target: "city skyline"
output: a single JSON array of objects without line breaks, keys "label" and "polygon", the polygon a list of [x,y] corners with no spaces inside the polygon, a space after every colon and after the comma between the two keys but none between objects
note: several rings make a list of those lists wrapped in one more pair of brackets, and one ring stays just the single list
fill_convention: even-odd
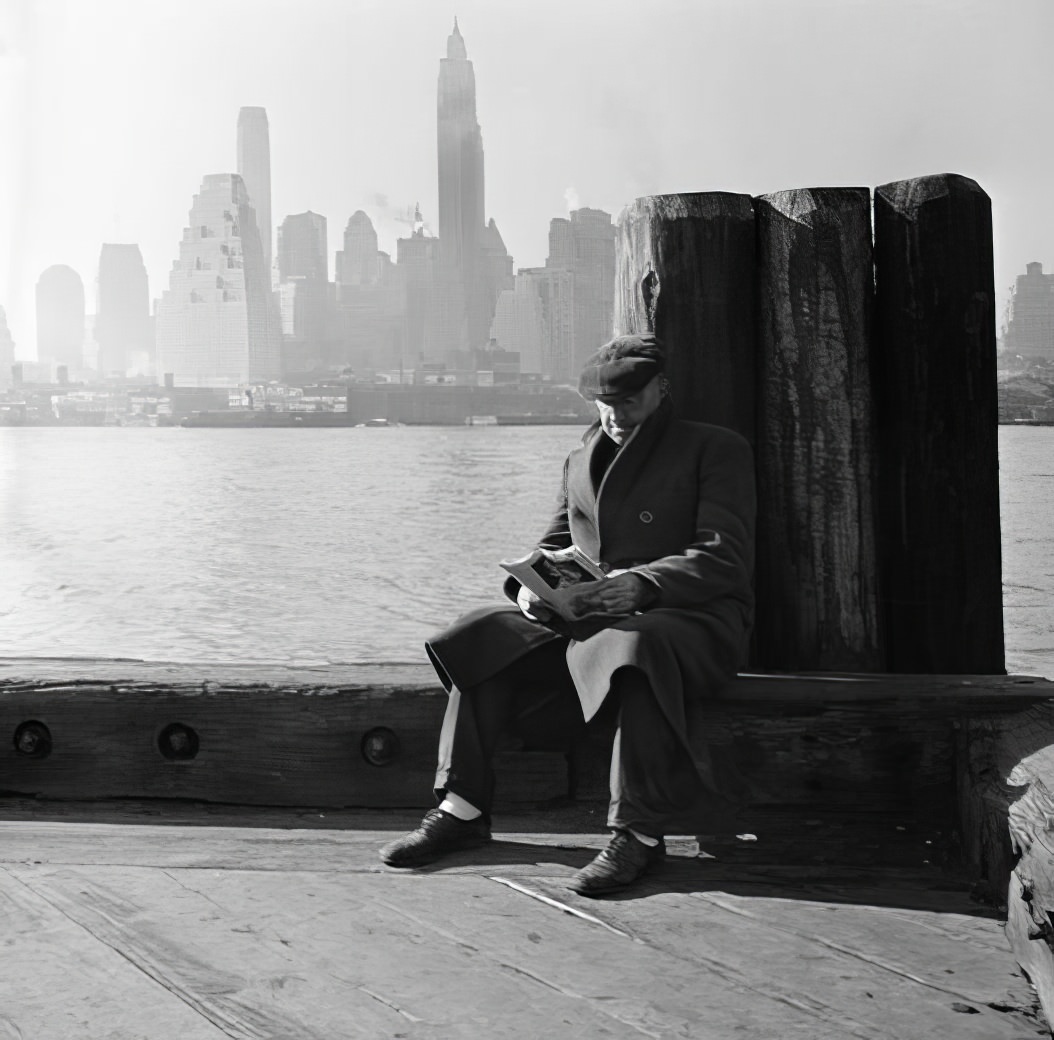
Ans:
[{"label": "city skyline", "polygon": [[[253,5],[260,35],[283,41],[275,51],[225,30],[250,9],[236,1],[220,11],[192,0],[176,11],[109,0],[89,9],[70,4],[15,4],[0,36],[1,131],[18,160],[2,175],[0,297],[21,359],[36,356],[32,288],[44,268],[67,264],[91,285],[102,242],[138,243],[149,273],[151,299],[159,298],[186,224],[186,202],[206,175],[236,170],[233,130],[240,108],[263,107],[270,119],[273,224],[311,209],[340,229],[358,209],[369,214],[388,253],[408,230],[407,209],[419,201],[427,224],[436,232],[435,74],[456,14],[474,64],[487,158],[487,216],[496,220],[517,270],[544,264],[550,218],[583,206],[617,212],[639,194],[725,189],[753,194],[825,183],[876,185],[888,180],[951,169],[975,178],[993,198],[996,224],[996,287],[1000,316],[1012,281],[1028,261],[1054,263],[1054,216],[1046,202],[1042,174],[1054,158],[1051,144],[1028,132],[1042,108],[1043,56],[1054,29],[1050,5],[1023,0],[996,8],[993,3],[803,2],[659,2],[649,14],[650,44],[642,47],[638,10],[627,3],[510,5],[329,3]],[[169,55],[197,33],[195,75],[173,90]],[[180,147],[159,148],[161,130]],[[334,62],[341,41],[349,54]]]}]

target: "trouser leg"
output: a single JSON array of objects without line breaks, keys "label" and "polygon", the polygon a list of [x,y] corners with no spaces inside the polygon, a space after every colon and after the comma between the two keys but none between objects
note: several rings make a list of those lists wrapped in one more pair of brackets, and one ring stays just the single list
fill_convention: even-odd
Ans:
[{"label": "trouser leg", "polygon": [[617,672],[613,678],[611,697],[617,721],[611,756],[608,825],[614,828],[629,828],[658,837],[664,834],[666,820],[688,809],[697,801],[701,788],[701,781],[688,749],[668,721],[644,673],[628,667]]},{"label": "trouser leg", "polygon": [[563,644],[553,644],[532,652],[488,680],[463,690],[452,685],[440,737],[434,790],[438,801],[448,791],[458,794],[489,817],[493,801],[495,779],[491,760],[504,737],[519,736],[528,748],[565,749],[583,724],[581,707],[566,667]]}]

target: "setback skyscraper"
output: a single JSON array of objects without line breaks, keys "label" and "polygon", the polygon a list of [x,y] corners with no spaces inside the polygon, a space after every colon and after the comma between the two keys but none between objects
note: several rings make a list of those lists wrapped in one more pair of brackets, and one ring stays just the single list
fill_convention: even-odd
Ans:
[{"label": "setback skyscraper", "polygon": [[231,387],[280,377],[278,314],[254,214],[244,182],[238,174],[207,174],[192,204],[189,227],[184,229],[179,258],[173,263],[168,289],[162,294],[157,313],[157,347],[159,372],[173,375],[176,385]]},{"label": "setback skyscraper", "polygon": [[76,271],[65,265],[56,265],[44,270],[36,286],[37,354],[39,362],[68,366],[70,374],[83,368],[82,352],[85,335],[85,297],[83,283]]},{"label": "setback skyscraper", "polygon": [[484,184],[484,157],[481,131],[477,120],[474,70],[455,19],[453,31],[447,42],[447,55],[440,63],[437,112],[439,216],[440,254],[445,264],[461,268],[468,272],[475,266],[480,239],[485,223]]},{"label": "setback skyscraper", "polygon": [[268,119],[264,107],[249,107],[240,108],[237,129],[237,170],[244,182],[253,208],[267,268],[270,272],[272,257],[271,188],[269,132]]},{"label": "setback skyscraper", "polygon": [[97,304],[94,335],[99,347],[97,366],[100,377],[124,377],[131,368],[142,375],[152,370],[154,358],[147,271],[138,245],[105,243],[101,248],[97,284]]},{"label": "setback skyscraper", "polygon": [[363,210],[357,210],[349,219],[345,229],[343,241],[344,248],[336,253],[336,283],[341,286],[375,285],[380,278],[380,258],[377,233],[368,215]]},{"label": "setback skyscraper", "polygon": [[440,61],[437,98],[439,253],[442,270],[436,273],[435,283],[443,313],[464,315],[463,320],[442,322],[450,330],[444,353],[448,355],[486,345],[499,291],[512,286],[512,266],[495,225],[485,223],[484,160],[482,137],[476,114],[476,88],[473,68],[456,20],[447,44],[447,56]]}]

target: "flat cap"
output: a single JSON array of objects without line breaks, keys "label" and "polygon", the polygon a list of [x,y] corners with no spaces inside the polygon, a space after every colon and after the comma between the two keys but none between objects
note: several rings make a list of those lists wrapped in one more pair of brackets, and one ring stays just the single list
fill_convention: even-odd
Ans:
[{"label": "flat cap", "polygon": [[600,347],[588,360],[580,376],[578,390],[582,397],[591,401],[601,397],[619,397],[631,394],[642,388],[665,368],[664,344],[651,333],[618,336]]}]

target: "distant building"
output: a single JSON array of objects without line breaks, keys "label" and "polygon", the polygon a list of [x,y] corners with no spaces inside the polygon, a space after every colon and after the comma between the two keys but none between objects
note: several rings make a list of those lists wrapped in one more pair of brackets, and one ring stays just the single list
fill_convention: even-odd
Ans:
[{"label": "distant building", "polygon": [[404,363],[407,305],[404,274],[393,265],[389,254],[379,250],[377,233],[368,215],[359,209],[349,219],[344,232],[343,247],[336,255],[335,316],[335,356],[342,366],[361,372],[397,368]]},{"label": "distant building", "polygon": [[0,390],[8,389],[13,385],[14,379],[13,369],[15,364],[15,344],[7,323],[6,312],[0,306]]},{"label": "distant building", "polygon": [[[542,350],[541,374],[562,383],[573,382],[588,356],[612,336],[613,330],[615,264],[615,228],[608,213],[600,210],[582,208],[571,212],[569,218],[554,218],[550,223],[549,252],[545,267],[520,269],[519,275],[533,281],[541,304],[546,340]],[[492,335],[500,340],[500,334],[492,329]]]},{"label": "distant building", "polygon": [[240,108],[237,127],[237,171],[243,179],[251,204],[255,211],[255,218],[264,254],[266,269],[270,271],[272,255],[271,190],[269,132],[268,119],[264,107],[250,107]]},{"label": "distant building", "polygon": [[540,373],[546,378],[559,383],[571,383],[576,374],[573,370],[574,312],[574,276],[570,269],[547,267],[521,269],[518,276],[527,279],[533,284],[540,301],[544,334],[541,356]]},{"label": "distant building", "polygon": [[96,366],[101,377],[125,376],[130,369],[140,374],[152,373],[155,357],[147,273],[138,244],[106,244],[102,245],[97,280],[97,301],[94,336],[99,348]]},{"label": "distant building", "polygon": [[66,365],[71,373],[83,369],[82,349],[85,333],[85,297],[83,283],[78,273],[66,265],[55,265],[44,271],[36,285],[37,354],[39,362],[54,365]]},{"label": "distant building", "polygon": [[328,281],[327,221],[325,217],[309,211],[304,213],[287,216],[278,229],[278,259],[280,279],[303,278],[323,283]]},{"label": "distant building", "polygon": [[481,131],[477,118],[474,70],[455,19],[453,30],[447,41],[447,56],[441,60],[437,92],[438,193],[439,211],[438,226],[442,261],[448,266],[461,268],[467,274],[472,272],[477,262],[481,238],[486,221],[484,195],[484,155]]},{"label": "distant building", "polygon": [[207,174],[192,204],[189,227],[184,229],[179,258],[173,264],[168,287],[157,306],[156,330],[159,372],[172,374],[176,386],[221,387],[278,379],[280,372],[280,331],[278,314],[254,214],[244,182],[238,174]]},{"label": "distant building", "polygon": [[[477,120],[474,70],[456,21],[447,43],[447,56],[440,61],[437,95],[439,258],[443,270],[432,277],[437,323],[442,332],[437,342],[440,358],[486,346],[498,294],[512,285],[512,265],[494,221],[487,223],[485,214],[484,157],[481,131]],[[463,319],[451,318],[463,313]]]},{"label": "distant building", "polygon": [[308,371],[323,364],[332,322],[331,314],[332,292],[328,277],[327,223],[325,217],[309,212],[286,217],[278,229],[278,247],[279,295],[282,326],[282,341],[283,373],[293,374]]},{"label": "distant building", "polygon": [[447,267],[439,260],[440,239],[427,235],[422,227],[417,227],[409,238],[398,239],[396,267],[405,295],[405,332],[404,365],[420,366],[424,361],[445,363],[460,351],[469,340],[464,285],[455,269]]},{"label": "distant building", "polygon": [[1054,360],[1054,274],[1044,274],[1042,265],[1039,261],[1026,264],[1026,273],[1017,277],[1009,305],[1009,318],[1004,339],[1005,350],[1012,356],[1016,355],[1033,360]]},{"label": "distant building", "polygon": [[615,263],[615,230],[610,214],[598,209],[581,208],[571,212],[568,220],[556,219],[551,222],[550,239],[550,255],[547,266],[571,271],[573,276],[571,376],[576,376],[589,356],[613,335]]},{"label": "distant building", "polygon": [[376,285],[380,279],[380,267],[378,237],[372,221],[364,211],[358,209],[349,219],[344,232],[343,249],[336,253],[336,283],[341,286],[351,286]]},{"label": "distant building", "polygon": [[525,274],[515,277],[514,288],[503,290],[498,299],[494,318],[491,328],[492,339],[498,348],[507,351],[518,352],[520,359],[520,371],[524,373],[544,374],[551,365],[547,364],[546,348],[549,337],[537,279]]}]

